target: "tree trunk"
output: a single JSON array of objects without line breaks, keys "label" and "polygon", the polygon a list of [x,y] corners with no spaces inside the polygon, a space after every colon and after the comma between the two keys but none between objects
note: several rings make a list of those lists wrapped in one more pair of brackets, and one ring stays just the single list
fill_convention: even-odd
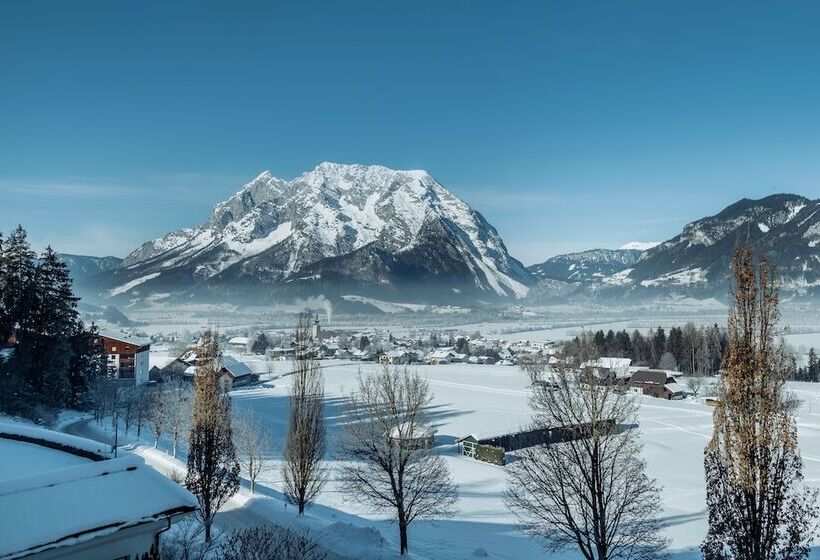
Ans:
[{"label": "tree trunk", "polygon": [[204,521],[205,535],[205,540],[207,544],[210,544],[211,540],[211,528],[212,520],[208,519]]},{"label": "tree trunk", "polygon": [[408,551],[408,544],[407,523],[403,520],[399,520],[400,544],[400,553],[403,557]]}]

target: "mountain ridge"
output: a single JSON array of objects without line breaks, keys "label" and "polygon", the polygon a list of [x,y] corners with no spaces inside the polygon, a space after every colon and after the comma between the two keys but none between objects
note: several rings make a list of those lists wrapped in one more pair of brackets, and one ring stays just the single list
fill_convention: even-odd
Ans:
[{"label": "mountain ridge", "polygon": [[[524,297],[533,279],[522,264],[510,256],[495,228],[477,211],[445,188],[424,170],[393,170],[385,167],[326,162],[291,180],[279,179],[266,170],[226,200],[216,204],[208,219],[200,226],[178,230],[143,244],[127,256],[119,269],[100,278],[99,286],[107,290],[107,297],[143,297],[147,292],[195,295],[235,295],[237,285],[250,292],[255,284],[269,291],[304,294],[333,288],[335,284],[390,293],[408,290],[421,296],[425,289],[451,294],[467,294],[488,299]],[[366,254],[371,271],[371,275],[361,267]]]}]

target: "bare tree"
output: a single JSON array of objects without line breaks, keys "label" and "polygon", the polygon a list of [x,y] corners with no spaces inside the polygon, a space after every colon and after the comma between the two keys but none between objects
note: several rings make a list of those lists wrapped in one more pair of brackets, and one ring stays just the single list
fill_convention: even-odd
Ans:
[{"label": "bare tree", "polygon": [[186,428],[191,422],[193,399],[192,389],[189,382],[179,376],[173,376],[163,383],[164,387],[161,397],[163,401],[163,407],[166,426],[172,441],[172,451],[173,457],[177,458],[179,442]]},{"label": "bare tree", "polygon": [[686,381],[688,389],[692,392],[696,398],[703,388],[704,384],[704,377],[696,373],[694,373],[688,377]]},{"label": "bare tree", "polygon": [[240,465],[248,477],[251,484],[251,491],[254,492],[257,478],[268,466],[266,453],[270,446],[270,435],[259,420],[250,411],[234,415],[234,441]]},{"label": "bare tree", "polygon": [[549,357],[541,352],[537,352],[535,353],[527,353],[519,355],[518,360],[519,367],[527,374],[530,384],[534,384],[541,379],[542,375],[547,371]]},{"label": "bare tree", "polygon": [[508,466],[509,480],[506,502],[528,533],[542,540],[545,547],[554,552],[576,548],[585,560],[649,560],[659,558],[666,543],[660,535],[662,525],[657,516],[661,504],[657,483],[646,476],[638,430],[631,428],[635,421],[636,407],[632,396],[592,377],[581,381],[577,372],[557,371],[550,385],[534,385],[531,399],[535,429],[562,430],[564,442],[534,446],[517,452],[518,460]]},{"label": "bare tree", "polygon": [[776,324],[779,318],[779,298],[775,272],[762,255],[756,260],[750,249],[737,248],[732,262],[735,284],[728,321],[728,346],[718,387],[718,404],[715,410],[713,437],[705,453],[705,465],[709,530],[701,548],[706,560],[799,560],[807,557],[817,529],[817,492],[810,490],[803,484],[802,461],[799,453],[793,403],[784,393],[785,380],[792,366],[781,341],[775,342]]},{"label": "bare tree", "polygon": [[205,541],[211,543],[211,525],[216,514],[239,489],[239,467],[233,442],[231,425],[230,396],[221,390],[219,379],[220,368],[218,363],[219,353],[217,338],[210,330],[205,332],[196,373],[193,419],[189,435],[186,486],[198,499],[200,507],[199,514],[205,528]]},{"label": "bare tree", "polygon": [[300,515],[304,513],[305,506],[313,502],[325,484],[325,474],[322,463],[326,447],[326,434],[324,419],[324,382],[322,373],[313,359],[308,344],[310,333],[309,315],[303,312],[300,316],[296,334],[296,356],[290,399],[290,408],[288,428],[283,451],[283,474],[284,494],[287,501],[297,506]]},{"label": "bare tree", "polygon": [[444,460],[426,445],[419,445],[419,439],[428,433],[429,425],[424,413],[432,398],[428,383],[417,374],[395,368],[385,367],[370,377],[360,377],[358,393],[350,397],[349,408],[350,421],[346,423],[341,445],[344,453],[350,460],[341,468],[340,477],[343,492],[352,499],[367,504],[379,511],[389,511],[394,514],[399,528],[401,555],[408,553],[408,528],[414,520],[452,516],[458,490]]},{"label": "bare tree", "polygon": [[271,525],[244,529],[225,536],[221,545],[220,558],[224,560],[324,560],[327,556],[315,541],[311,540],[308,533],[279,526]]},{"label": "bare tree", "polygon": [[168,415],[167,402],[165,398],[165,388],[163,384],[157,384],[151,388],[148,396],[149,402],[148,416],[152,432],[154,436],[154,448],[157,448],[160,439],[167,429],[168,419]]}]

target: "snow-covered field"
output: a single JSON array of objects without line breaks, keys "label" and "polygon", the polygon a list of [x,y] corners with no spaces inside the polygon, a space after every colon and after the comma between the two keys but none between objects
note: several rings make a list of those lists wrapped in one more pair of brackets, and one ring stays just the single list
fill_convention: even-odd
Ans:
[{"label": "snow-covered field", "polygon": [[[415,366],[415,370],[428,379],[435,397],[428,414],[437,429],[438,451],[445,456],[459,486],[458,512],[453,519],[417,523],[411,530],[411,551],[419,558],[441,559],[470,558],[479,547],[486,551],[490,558],[533,558],[547,556],[539,545],[516,531],[515,520],[504,507],[505,469],[456,455],[455,438],[471,433],[482,435],[501,434],[527,424],[530,418],[527,402],[528,394],[526,378],[516,367],[451,364],[440,366]],[[712,409],[692,401],[665,401],[638,396],[640,404],[639,422],[645,445],[644,453],[650,474],[663,486],[664,518],[674,558],[698,558],[697,548],[706,530],[704,485],[702,460],[704,447],[711,433]],[[378,366],[325,361],[326,409],[329,440],[331,444],[331,480],[319,499],[313,514],[327,522],[339,520],[377,528],[388,542],[395,542],[396,536],[394,527],[341,495],[333,479],[333,470],[341,459],[334,454],[333,443],[344,418],[343,398],[355,389],[359,372],[365,375]],[[232,393],[236,409],[252,409],[273,433],[274,441],[270,451],[275,466],[264,476],[263,484],[278,490],[281,441],[286,427],[289,377],[285,376],[258,387],[237,390]],[[789,386],[802,401],[798,416],[800,443],[805,463],[805,475],[810,484],[820,486],[820,387],[795,382]],[[578,554],[568,553],[555,558],[576,558]],[[820,559],[820,548],[812,556]]]}]

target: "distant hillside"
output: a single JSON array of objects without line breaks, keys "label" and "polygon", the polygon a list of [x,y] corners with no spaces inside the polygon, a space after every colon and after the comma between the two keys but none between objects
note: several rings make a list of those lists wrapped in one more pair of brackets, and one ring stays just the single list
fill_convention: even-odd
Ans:
[{"label": "distant hillside", "polygon": [[117,268],[121,265],[123,259],[111,256],[99,257],[61,253],[57,256],[66,264],[73,279],[84,278],[96,274],[113,270]]},{"label": "distant hillside", "polygon": [[540,280],[548,279],[585,284],[592,282],[598,282],[603,278],[632,266],[637,262],[641,254],[641,250],[629,249],[595,249],[581,252],[559,255],[539,264],[528,267],[529,271]]}]

